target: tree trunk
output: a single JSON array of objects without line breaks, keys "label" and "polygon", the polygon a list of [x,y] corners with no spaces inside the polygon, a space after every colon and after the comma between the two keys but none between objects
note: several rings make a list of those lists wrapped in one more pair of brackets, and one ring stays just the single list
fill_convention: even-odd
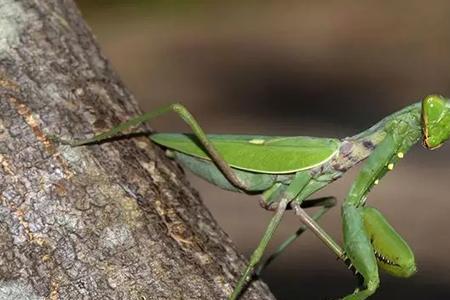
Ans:
[{"label": "tree trunk", "polygon": [[[225,299],[230,293],[245,264],[228,237],[218,226],[185,179],[180,169],[144,136],[122,139],[101,144],[74,148],[54,143],[47,135],[52,134],[65,138],[83,138],[107,129],[140,112],[132,96],[100,53],[99,48],[74,3],[69,0],[0,0],[0,285],[0,299]],[[241,299],[274,299],[263,283],[255,281]]]}]

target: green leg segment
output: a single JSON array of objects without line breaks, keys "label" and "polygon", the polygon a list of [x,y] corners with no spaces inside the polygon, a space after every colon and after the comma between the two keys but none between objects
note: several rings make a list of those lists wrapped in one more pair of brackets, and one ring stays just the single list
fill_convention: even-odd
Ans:
[{"label": "green leg segment", "polygon": [[[260,276],[261,272],[274,260],[290,245],[302,234],[307,230],[306,226],[302,224],[295,233],[290,236],[282,243],[278,247],[263,263],[259,265],[255,272],[255,276]],[[321,207],[312,217],[313,220],[317,221],[331,208],[335,206],[336,202],[336,197],[322,197],[324,198],[310,199],[306,199],[302,204],[302,208]]]},{"label": "green leg segment", "polygon": [[313,232],[323,243],[335,253],[338,258],[345,260],[345,256],[344,252],[340,246],[336,243],[332,237],[328,235],[325,230],[321,228],[319,224],[311,217],[304,210],[300,205],[300,202],[295,201],[291,204],[294,209],[297,216],[299,216],[301,220],[307,228]]},{"label": "green leg segment", "polygon": [[276,229],[280,223],[286,209],[289,199],[284,199],[280,201],[274,216],[271,220],[258,246],[254,251],[251,256],[249,263],[234,289],[232,294],[229,299],[234,300],[238,298],[243,290],[251,279],[253,272],[254,268],[258,263],[263,255],[266,248]]},{"label": "green leg segment", "polygon": [[235,300],[239,297],[243,290],[251,279],[254,272],[255,266],[257,266],[261,259],[268,244],[280,222],[288,204],[294,199],[295,199],[302,189],[307,185],[311,178],[309,174],[300,172],[295,175],[295,177],[281,197],[274,216],[270,222],[258,246],[251,255],[250,261],[240,278],[229,300]]},{"label": "green leg segment", "polygon": [[344,205],[343,211],[344,243],[346,254],[357,271],[361,274],[364,279],[364,289],[355,291],[355,293],[345,297],[344,300],[361,300],[366,298],[375,292],[379,284],[378,270],[376,258],[369,238],[364,230],[363,220],[358,209],[353,206],[348,206]]},{"label": "green leg segment", "polygon": [[[342,209],[344,242],[345,253],[358,273],[364,278],[361,288],[356,290],[353,294],[346,296],[343,300],[364,300],[375,292],[379,284],[379,279],[377,261],[372,243],[364,224],[364,219],[363,206],[365,202],[366,196],[372,187],[378,183],[379,179],[385,175],[387,171],[392,170],[395,164],[409,149],[416,142],[419,137],[406,123],[393,124],[393,125],[383,141],[379,144],[375,150],[369,158],[357,177],[343,205]],[[376,249],[378,254],[385,249]]]}]

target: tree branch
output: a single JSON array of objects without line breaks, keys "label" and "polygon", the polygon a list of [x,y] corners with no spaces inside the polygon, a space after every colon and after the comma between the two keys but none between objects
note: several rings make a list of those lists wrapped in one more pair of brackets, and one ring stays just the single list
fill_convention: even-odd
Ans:
[{"label": "tree branch", "polygon": [[[227,236],[218,226],[184,178],[180,169],[144,136],[77,148],[55,144],[47,135],[54,134],[66,138],[81,138],[105,130],[139,112],[136,102],[102,55],[91,33],[71,0],[32,1],[0,0],[0,274],[0,299],[226,299],[245,265]],[[264,284],[256,281],[241,299],[274,299]]]}]

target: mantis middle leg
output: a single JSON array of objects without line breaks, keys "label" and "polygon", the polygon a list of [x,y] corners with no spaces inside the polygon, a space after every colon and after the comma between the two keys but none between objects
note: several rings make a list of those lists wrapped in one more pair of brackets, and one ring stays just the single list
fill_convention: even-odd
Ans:
[{"label": "mantis middle leg", "polygon": [[[294,234],[290,236],[276,248],[276,250],[261,264],[260,264],[255,272],[255,276],[259,276],[264,269],[274,260],[289,246],[301,235],[308,229],[305,225],[301,225]],[[331,196],[332,197],[326,197],[314,199],[309,199],[305,200],[302,204],[302,208],[321,207],[311,218],[317,222],[328,210],[335,206],[336,202],[336,198]]]},{"label": "mantis middle leg", "polygon": [[241,276],[229,300],[233,300],[237,299],[252,277],[255,268],[259,263],[269,242],[271,239],[276,229],[280,223],[288,204],[294,199],[296,198],[303,188],[307,185],[311,178],[309,174],[300,172],[295,175],[293,180],[282,194],[278,203],[274,216],[270,222],[259,243],[259,244],[252,254],[249,262],[244,272]]}]

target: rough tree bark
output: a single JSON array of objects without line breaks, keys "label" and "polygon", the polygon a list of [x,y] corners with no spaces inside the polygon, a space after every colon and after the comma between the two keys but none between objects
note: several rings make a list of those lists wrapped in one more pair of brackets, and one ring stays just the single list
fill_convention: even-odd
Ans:
[{"label": "rough tree bark", "polygon": [[[139,112],[135,101],[100,52],[98,46],[72,0],[0,0],[0,299],[226,299],[245,264],[230,241],[218,226],[185,180],[180,170],[143,136],[84,147],[73,148],[56,144],[47,137],[51,133],[67,138],[82,137],[104,130]],[[274,299],[264,284],[255,282],[242,299]]]}]

